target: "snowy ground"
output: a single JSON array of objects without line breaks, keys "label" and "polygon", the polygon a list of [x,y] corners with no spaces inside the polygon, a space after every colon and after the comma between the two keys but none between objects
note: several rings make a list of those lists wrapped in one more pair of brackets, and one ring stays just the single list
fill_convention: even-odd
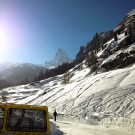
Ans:
[{"label": "snowy ground", "polygon": [[85,123],[91,125],[103,125],[107,127],[117,127],[131,131],[135,131],[135,80],[134,82],[135,74],[135,65],[133,65],[124,69],[120,69],[112,71],[102,73],[98,72],[96,75],[90,73],[90,69],[85,67],[81,71],[77,67],[69,71],[71,75],[70,80],[68,84],[62,84],[63,75],[56,76],[40,82],[31,84],[14,87],[3,89],[5,95],[8,99],[8,103],[26,104],[47,105],[49,109],[51,115],[56,107],[59,117],[64,118],[65,120],[78,122],[79,123]]},{"label": "snowy ground", "polygon": [[106,128],[102,126],[91,126],[83,124],[79,124],[66,121],[58,121],[54,124],[56,124],[56,127],[59,127],[57,128],[63,132],[58,131],[51,134],[52,135],[133,135],[135,134],[127,131],[119,130],[121,129]]}]

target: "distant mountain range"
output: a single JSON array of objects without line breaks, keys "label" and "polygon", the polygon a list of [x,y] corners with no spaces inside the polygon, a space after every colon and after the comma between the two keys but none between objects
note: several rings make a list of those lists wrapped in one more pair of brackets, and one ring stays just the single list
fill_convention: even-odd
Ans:
[{"label": "distant mountain range", "polygon": [[0,63],[0,88],[2,88],[15,85],[21,84],[21,83],[26,81],[30,82],[34,80],[41,72],[42,70],[43,74],[46,70],[46,68],[54,68],[58,66],[63,64],[64,63],[69,63],[73,61],[71,60],[63,49],[58,49],[58,52],[56,54],[54,59],[50,61],[45,63],[45,65],[39,65],[28,63]]},{"label": "distant mountain range", "polygon": [[1,72],[7,69],[14,67],[16,64],[10,63],[5,63],[7,62],[3,63],[0,63],[0,72]]},{"label": "distant mountain range", "polygon": [[11,85],[15,85],[19,84],[24,81],[26,80],[29,81],[33,81],[35,78],[36,77],[40,74],[41,71],[45,72],[46,70],[47,69],[43,66],[38,65],[34,64],[26,63],[19,64],[7,63],[0,63],[0,82],[4,82],[4,84],[3,86],[3,83],[0,83],[0,88],[3,88],[1,87],[6,86],[7,83],[7,86]]},{"label": "distant mountain range", "polygon": [[72,61],[64,50],[60,48],[59,50],[58,48],[58,50],[54,58],[55,59],[49,60],[51,61],[46,61],[45,63],[45,67],[48,68],[54,68],[58,66],[63,64],[64,63],[71,63]]}]

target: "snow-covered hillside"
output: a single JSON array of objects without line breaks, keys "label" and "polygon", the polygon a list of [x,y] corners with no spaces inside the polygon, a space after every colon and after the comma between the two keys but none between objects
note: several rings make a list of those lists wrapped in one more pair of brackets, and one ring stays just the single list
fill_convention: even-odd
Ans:
[{"label": "snow-covered hillside", "polygon": [[[76,67],[70,71],[71,78],[68,84],[62,84],[63,75],[56,76],[36,83],[31,83],[31,84],[14,87],[7,88],[2,91],[8,91],[8,103],[27,104],[46,105],[49,107],[49,111],[51,114],[54,110],[56,108],[61,117],[65,117],[67,119],[75,119],[81,122],[85,122],[89,124],[101,124],[117,126],[128,128],[127,126],[129,121],[131,125],[135,124],[135,83],[134,79],[135,73],[135,65],[133,65],[124,69],[120,69],[103,73],[99,73],[95,75],[90,73],[90,69],[85,67],[81,71]],[[131,126],[129,130],[135,130],[135,128]]]}]

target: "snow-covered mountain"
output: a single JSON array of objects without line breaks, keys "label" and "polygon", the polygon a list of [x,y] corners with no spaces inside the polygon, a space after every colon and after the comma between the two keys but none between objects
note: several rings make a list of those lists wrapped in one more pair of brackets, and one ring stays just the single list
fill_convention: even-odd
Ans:
[{"label": "snow-covered mountain", "polygon": [[[129,130],[135,130],[135,105],[134,107],[135,101],[135,83],[134,79],[135,75],[135,64],[129,67],[124,69],[120,69],[103,73],[93,74],[90,73],[90,69],[85,67],[84,65],[82,70],[79,70],[78,66],[68,72],[72,75],[68,84],[63,84],[62,81],[63,75],[56,76],[45,80],[40,81],[39,83],[35,83],[14,87],[7,88],[2,91],[8,91],[9,94],[7,95],[8,99],[8,103],[26,104],[47,105],[49,108],[49,112],[52,113],[56,107],[59,114],[59,116],[64,118],[68,120],[74,120],[82,122],[85,122],[89,124],[103,124],[109,126],[118,126],[122,128],[129,128]],[[131,125],[130,127],[129,122]]]},{"label": "snow-covered mountain", "polygon": [[[23,85],[15,87],[11,87],[3,89],[3,91],[7,91],[8,103],[26,104],[43,105],[48,105],[50,114],[54,111],[55,107],[56,108],[60,118],[74,121],[83,122],[88,124],[97,125],[104,125],[107,127],[115,127],[124,128],[135,132],[135,77],[135,47],[134,34],[130,43],[129,41],[131,37],[127,34],[126,21],[124,26],[116,36],[111,39],[103,44],[102,47],[99,47],[96,55],[98,56],[98,67],[97,74],[91,70],[93,68],[86,66],[86,58],[81,63],[70,69],[67,73],[49,78],[48,79],[26,85]],[[65,78],[70,79],[64,83]],[[134,26],[132,32],[134,32]]]},{"label": "snow-covered mountain", "polygon": [[0,66],[1,71],[0,74],[0,79],[14,85],[21,83],[21,81],[25,81],[26,79],[30,81],[33,81],[35,77],[37,77],[40,73],[41,71],[45,72],[46,68],[45,67],[33,64],[27,63],[17,64],[19,63],[13,64],[5,63],[1,63]]},{"label": "snow-covered mountain", "polygon": [[45,67],[48,68],[54,68],[58,66],[63,64],[64,63],[71,63],[72,61],[68,56],[66,52],[62,49],[61,48],[59,49],[58,50],[54,58],[55,59],[53,59],[50,61],[46,61],[45,63]]},{"label": "snow-covered mountain", "polygon": [[5,70],[15,66],[17,64],[9,63],[0,63],[0,72],[1,72]]},{"label": "snow-covered mountain", "polygon": [[134,9],[128,13],[126,17],[132,16],[135,15],[135,9]]}]

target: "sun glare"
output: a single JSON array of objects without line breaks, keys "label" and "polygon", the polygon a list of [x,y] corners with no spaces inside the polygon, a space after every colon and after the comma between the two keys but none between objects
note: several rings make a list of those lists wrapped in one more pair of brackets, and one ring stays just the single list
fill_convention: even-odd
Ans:
[{"label": "sun glare", "polygon": [[0,52],[5,52],[7,48],[9,39],[8,33],[6,31],[2,30],[0,30]]}]

